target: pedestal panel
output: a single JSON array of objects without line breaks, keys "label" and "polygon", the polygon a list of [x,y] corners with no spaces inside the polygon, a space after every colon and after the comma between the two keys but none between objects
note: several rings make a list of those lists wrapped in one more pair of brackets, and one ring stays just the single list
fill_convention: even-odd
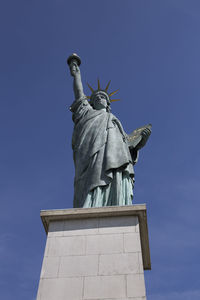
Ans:
[{"label": "pedestal panel", "polygon": [[120,300],[142,300],[146,299],[145,292],[144,269],[151,269],[146,214],[146,209],[145,205],[135,205],[133,206],[111,207],[100,208],[41,211],[41,216],[47,235],[47,239],[39,286],[37,300]]}]

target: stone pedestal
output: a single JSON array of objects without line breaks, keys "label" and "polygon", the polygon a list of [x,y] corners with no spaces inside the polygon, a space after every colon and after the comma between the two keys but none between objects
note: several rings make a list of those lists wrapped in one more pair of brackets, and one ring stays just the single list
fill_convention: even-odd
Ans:
[{"label": "stone pedestal", "polygon": [[151,269],[150,260],[148,236],[145,204],[129,206],[82,209],[73,209],[41,211],[41,217],[47,234],[47,239],[38,292],[37,300],[142,300],[146,299],[145,292],[144,269]]}]

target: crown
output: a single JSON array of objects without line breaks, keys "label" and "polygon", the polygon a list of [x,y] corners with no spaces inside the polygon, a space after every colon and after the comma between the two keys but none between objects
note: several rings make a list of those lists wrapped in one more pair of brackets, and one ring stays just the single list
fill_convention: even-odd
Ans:
[{"label": "crown", "polygon": [[96,90],[93,89],[89,84],[88,82],[87,84],[92,93],[91,96],[87,96],[88,99],[90,99],[90,102],[93,102],[94,96],[95,98],[96,93],[100,92],[104,94],[106,97],[108,104],[110,104],[112,102],[120,101],[120,99],[110,99],[111,95],[112,96],[120,90],[118,89],[110,93],[108,93],[108,90],[111,80],[107,84],[105,89],[101,89],[100,84],[99,78],[98,80],[98,89]]}]

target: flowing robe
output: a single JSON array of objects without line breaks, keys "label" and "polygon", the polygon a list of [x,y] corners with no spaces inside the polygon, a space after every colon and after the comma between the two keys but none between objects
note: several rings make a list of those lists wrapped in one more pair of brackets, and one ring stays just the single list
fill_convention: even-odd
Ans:
[{"label": "flowing robe", "polygon": [[74,207],[84,207],[132,204],[132,190],[134,179],[133,163],[134,163],[137,155],[135,153],[134,162],[131,156],[127,141],[127,136],[123,129],[119,120],[111,113],[104,110],[95,110],[89,103],[86,97],[74,101],[70,109],[73,114],[72,118],[74,122],[74,128],[72,140],[73,155],[75,167],[74,192]]}]

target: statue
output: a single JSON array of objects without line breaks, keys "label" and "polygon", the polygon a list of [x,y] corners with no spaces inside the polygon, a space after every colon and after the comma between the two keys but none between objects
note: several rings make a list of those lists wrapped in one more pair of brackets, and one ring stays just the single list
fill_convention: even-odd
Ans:
[{"label": "statue", "polygon": [[74,78],[73,84],[75,99],[70,108],[74,124],[74,128],[72,140],[73,155],[75,167],[74,192],[74,207],[93,207],[129,205],[132,204],[134,181],[134,174],[133,165],[137,162],[138,156],[138,152],[146,143],[151,133],[151,124],[142,127],[134,131],[129,136],[125,133],[120,122],[110,111],[110,103],[119,99],[110,99],[117,91],[108,94],[109,82],[105,89],[101,89],[99,79],[98,82],[98,89],[94,90],[90,85],[88,85],[92,93],[90,97],[85,96],[81,79],[80,68],[81,60],[78,55],[72,54],[67,60],[71,74]]}]

